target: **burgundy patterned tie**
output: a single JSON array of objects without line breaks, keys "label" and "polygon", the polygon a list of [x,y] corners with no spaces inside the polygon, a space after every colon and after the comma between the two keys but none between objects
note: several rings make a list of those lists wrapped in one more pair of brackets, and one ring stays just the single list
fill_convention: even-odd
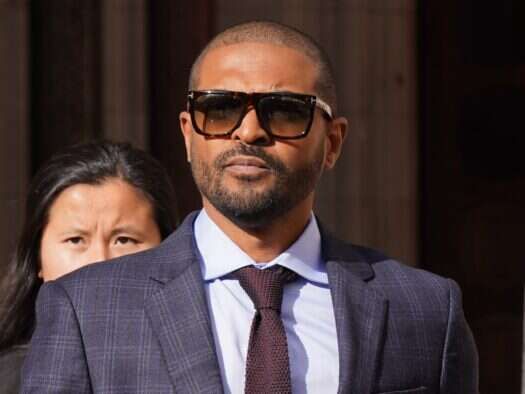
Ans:
[{"label": "burgundy patterned tie", "polygon": [[283,267],[279,267],[261,270],[254,267],[246,267],[234,272],[235,276],[252,300],[256,310],[251,327],[246,367],[246,377],[245,394],[274,393],[285,394],[291,393],[291,383],[287,342],[284,327],[280,315],[284,285],[298,277],[295,273]]}]

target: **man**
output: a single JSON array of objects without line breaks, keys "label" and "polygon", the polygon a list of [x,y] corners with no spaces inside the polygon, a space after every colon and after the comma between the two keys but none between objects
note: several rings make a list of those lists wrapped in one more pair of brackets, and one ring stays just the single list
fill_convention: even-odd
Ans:
[{"label": "man", "polygon": [[193,66],[187,110],[179,115],[189,162],[203,201],[203,210],[188,217],[179,229],[157,249],[85,268],[42,288],[38,303],[38,323],[24,371],[23,392],[202,393],[267,393],[477,393],[477,357],[474,342],[462,312],[459,288],[452,281],[399,264],[371,250],[338,241],[325,231],[312,213],[315,187],[323,171],[335,166],[346,132],[346,120],[338,116],[333,78],[326,57],[311,39],[288,27],[268,22],[253,22],[233,27],[220,34],[206,47]]}]

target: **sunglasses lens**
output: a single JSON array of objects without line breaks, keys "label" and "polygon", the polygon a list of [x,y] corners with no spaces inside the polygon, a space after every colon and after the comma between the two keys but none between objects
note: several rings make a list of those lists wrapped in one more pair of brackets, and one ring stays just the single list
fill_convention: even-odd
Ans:
[{"label": "sunglasses lens", "polygon": [[281,95],[283,96],[269,96],[260,100],[258,108],[262,120],[271,131],[273,135],[287,138],[300,136],[307,130],[311,121],[313,104],[297,97]]},{"label": "sunglasses lens", "polygon": [[242,115],[244,104],[241,98],[233,95],[214,93],[208,93],[195,98],[193,103],[194,117],[197,127],[206,134],[213,135],[218,135],[228,133],[235,127]]}]

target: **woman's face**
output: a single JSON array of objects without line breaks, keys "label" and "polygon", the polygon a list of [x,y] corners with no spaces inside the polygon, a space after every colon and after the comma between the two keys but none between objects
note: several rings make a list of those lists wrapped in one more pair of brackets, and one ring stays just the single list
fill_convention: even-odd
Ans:
[{"label": "woman's face", "polygon": [[112,178],[99,185],[78,184],[69,187],[61,192],[51,206],[47,224],[43,231],[40,252],[41,269],[38,275],[45,281],[53,280],[88,264],[144,250],[158,245],[161,240],[160,232],[155,220],[152,205],[143,194],[127,183],[117,178]]}]

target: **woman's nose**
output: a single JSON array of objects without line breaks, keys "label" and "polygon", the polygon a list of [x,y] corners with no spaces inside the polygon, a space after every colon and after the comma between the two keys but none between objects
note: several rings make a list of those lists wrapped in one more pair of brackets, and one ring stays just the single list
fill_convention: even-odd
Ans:
[{"label": "woman's nose", "polygon": [[88,259],[87,263],[91,263],[101,261],[107,260],[111,258],[109,248],[104,242],[95,242],[97,243],[92,243],[89,251],[87,255],[87,259]]}]

